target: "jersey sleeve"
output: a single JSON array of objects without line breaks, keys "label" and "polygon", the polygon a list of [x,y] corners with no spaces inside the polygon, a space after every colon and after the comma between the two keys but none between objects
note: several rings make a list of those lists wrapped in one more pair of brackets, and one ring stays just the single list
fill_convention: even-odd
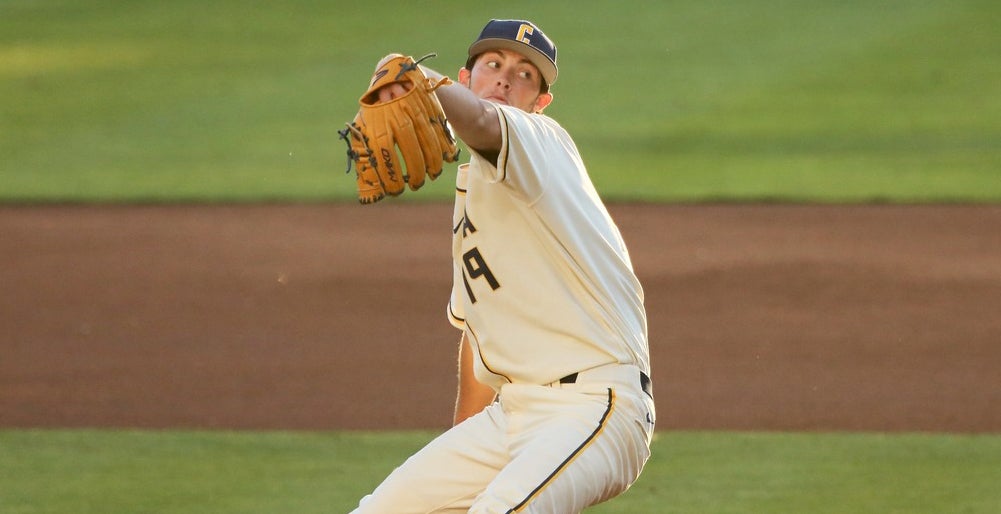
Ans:
[{"label": "jersey sleeve", "polygon": [[493,182],[503,183],[531,204],[544,194],[551,170],[562,168],[557,161],[579,159],[576,148],[569,136],[558,123],[545,115],[526,112],[514,107],[499,105],[502,142],[496,166],[488,165],[480,167]]}]

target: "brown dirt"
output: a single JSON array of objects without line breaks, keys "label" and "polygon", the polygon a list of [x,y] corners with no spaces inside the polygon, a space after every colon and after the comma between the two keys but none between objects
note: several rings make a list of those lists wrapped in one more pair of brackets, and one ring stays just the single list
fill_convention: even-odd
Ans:
[{"label": "brown dirt", "polygon": [[[176,206],[0,206],[0,427],[166,427],[293,429],[439,428],[449,424],[455,387],[455,351],[458,335],[444,317],[450,277],[450,206],[385,203],[372,207],[350,205]],[[660,429],[852,430],[1001,432],[1001,206],[622,205],[611,205],[646,290]]]}]

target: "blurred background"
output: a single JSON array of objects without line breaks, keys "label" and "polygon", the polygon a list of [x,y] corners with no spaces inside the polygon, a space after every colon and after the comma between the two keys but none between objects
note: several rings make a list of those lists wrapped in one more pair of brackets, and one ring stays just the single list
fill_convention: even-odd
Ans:
[{"label": "blurred background", "polygon": [[[1,0],[0,11],[0,201],[273,200],[323,201],[350,198],[353,185],[336,131],[351,119],[375,62],[386,53],[439,54],[429,65],[451,75],[464,63],[466,48],[489,18],[530,18],[558,44],[560,73],[550,114],[574,133],[600,192],[608,198],[634,200],[997,201],[1001,196],[1001,6],[990,0],[783,1],[641,1],[505,2],[498,7],[474,2],[216,1],[49,1]],[[444,180],[413,200],[446,199],[452,187]]]}]

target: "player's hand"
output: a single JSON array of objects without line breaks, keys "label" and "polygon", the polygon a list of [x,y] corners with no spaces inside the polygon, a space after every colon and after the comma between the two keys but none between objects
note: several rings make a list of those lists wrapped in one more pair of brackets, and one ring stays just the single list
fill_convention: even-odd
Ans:
[{"label": "player's hand", "polygon": [[[379,103],[384,103],[404,95],[414,87],[411,83],[393,83],[379,89],[377,92]],[[382,68],[386,63],[395,58],[402,57],[402,54],[396,53],[391,53],[381,59],[376,66],[376,71]]]},{"label": "player's hand", "polygon": [[413,87],[412,84],[393,83],[383,87],[378,90],[379,103],[384,103],[404,95]]}]

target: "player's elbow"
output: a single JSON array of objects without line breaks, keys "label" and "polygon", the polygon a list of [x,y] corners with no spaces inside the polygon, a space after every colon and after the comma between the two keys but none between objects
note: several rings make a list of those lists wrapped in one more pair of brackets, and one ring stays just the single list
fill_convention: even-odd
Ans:
[{"label": "player's elbow", "polygon": [[451,121],[458,137],[469,147],[481,153],[492,153],[500,150],[502,138],[499,115],[496,107],[486,102],[481,102],[482,109],[475,115],[464,119]]}]

